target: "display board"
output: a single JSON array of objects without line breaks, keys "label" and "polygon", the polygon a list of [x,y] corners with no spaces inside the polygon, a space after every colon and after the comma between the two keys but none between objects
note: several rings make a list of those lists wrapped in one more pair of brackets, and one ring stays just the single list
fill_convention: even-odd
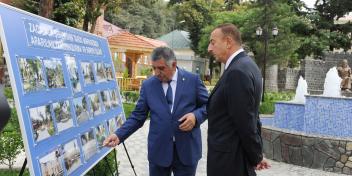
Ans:
[{"label": "display board", "polygon": [[0,34],[12,87],[27,158],[31,175],[83,175],[109,152],[112,148],[102,147],[102,143],[106,136],[112,133],[125,121],[119,89],[115,77],[115,71],[106,39],[49,20],[1,3],[0,8]]}]

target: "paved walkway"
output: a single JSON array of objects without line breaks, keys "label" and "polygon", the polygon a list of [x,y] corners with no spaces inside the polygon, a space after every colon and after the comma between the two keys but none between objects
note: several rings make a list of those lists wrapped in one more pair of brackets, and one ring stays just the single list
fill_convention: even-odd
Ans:
[{"label": "paved walkway", "polygon": [[[143,127],[125,141],[126,146],[138,176],[148,176],[147,146],[147,137],[149,126],[149,121],[146,121]],[[336,174],[329,172],[325,172],[320,170],[310,169],[298,166],[272,161],[270,161],[272,168],[267,170],[257,172],[259,176],[338,176],[343,174]],[[117,147],[118,154],[117,155],[119,163],[120,161],[119,170],[120,176],[132,176],[134,175],[126,154],[122,145]],[[206,159],[207,147],[206,143],[207,133],[207,121],[201,127],[202,131],[203,147],[203,156],[199,163],[196,176],[206,176]]]}]

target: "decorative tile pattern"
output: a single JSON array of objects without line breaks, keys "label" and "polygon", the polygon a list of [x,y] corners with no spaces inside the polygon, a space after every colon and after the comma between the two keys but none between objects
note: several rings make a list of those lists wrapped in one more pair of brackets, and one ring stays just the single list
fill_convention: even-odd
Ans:
[{"label": "decorative tile pattern", "polygon": [[316,134],[320,134],[333,136],[340,137],[352,137],[352,99],[348,98],[339,98],[316,96],[306,96],[306,102],[304,120],[304,131],[308,133]]},{"label": "decorative tile pattern", "polygon": [[306,96],[306,104],[297,104],[286,102],[279,102],[275,104],[275,114],[272,125],[278,128],[282,128],[291,130],[302,131],[309,134],[316,134],[329,136],[342,137],[352,137],[352,98],[340,98],[317,96]]},{"label": "decorative tile pattern", "polygon": [[304,122],[304,117],[305,109],[304,104],[291,103],[287,102],[279,102],[275,104],[275,113],[274,117],[273,124],[275,127],[288,129],[293,130],[301,131],[303,130]]}]

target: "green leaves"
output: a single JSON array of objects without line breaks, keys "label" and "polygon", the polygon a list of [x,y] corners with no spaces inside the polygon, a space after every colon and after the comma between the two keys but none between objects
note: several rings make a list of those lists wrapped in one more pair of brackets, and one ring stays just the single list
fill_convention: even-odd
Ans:
[{"label": "green leaves", "polygon": [[[263,28],[267,26],[269,31],[268,61],[268,65],[273,64],[286,64],[294,62],[298,62],[297,57],[295,54],[296,49],[300,47],[300,43],[303,38],[297,33],[298,28],[301,27],[309,28],[309,22],[305,19],[296,15],[293,8],[286,3],[278,1],[279,2],[274,2],[268,7],[267,12],[268,16],[266,20],[263,14],[264,14],[264,9],[263,5],[253,4],[242,4],[234,7],[234,11],[217,12],[212,15],[213,21],[210,25],[204,28],[202,37],[199,43],[199,50],[204,56],[207,52],[207,47],[209,38],[209,34],[214,27],[223,23],[233,23],[240,29],[245,48],[253,52],[256,60],[259,65],[263,64],[264,48],[264,36],[257,37],[255,33],[257,27],[260,26]],[[275,38],[271,36],[271,31],[276,25],[279,30],[279,34]]]},{"label": "green leaves", "polygon": [[7,165],[11,167],[13,164],[15,158],[22,150],[23,145],[21,137],[21,134],[15,131],[11,132],[3,132],[0,137],[0,142],[1,140],[0,147],[0,162]]},{"label": "green leaves", "polygon": [[189,0],[175,6],[175,10],[177,13],[177,20],[180,21],[186,21],[181,25],[190,33],[191,47],[197,54],[201,53],[198,49],[198,45],[201,37],[201,33],[203,28],[211,23],[212,19],[211,15],[210,14],[211,10],[211,6],[209,4],[206,0]]},{"label": "green leaves", "polygon": [[81,5],[78,3],[74,1],[70,2],[68,2],[60,4],[56,7],[53,13],[53,20],[76,28],[82,18],[84,13]]},{"label": "green leaves", "polygon": [[121,0],[121,6],[117,12],[112,10],[108,8],[106,12],[106,19],[112,23],[122,28],[127,29],[131,32],[135,34],[143,35],[152,38],[156,38],[174,29],[174,12],[172,8],[167,7],[167,3],[162,0],[146,1],[138,0],[134,1],[128,0]]}]

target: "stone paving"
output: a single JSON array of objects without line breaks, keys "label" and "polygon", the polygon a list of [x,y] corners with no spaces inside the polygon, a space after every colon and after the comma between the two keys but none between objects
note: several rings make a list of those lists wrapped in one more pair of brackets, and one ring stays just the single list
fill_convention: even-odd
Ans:
[{"label": "stone paving", "polygon": [[[133,164],[134,164],[136,172],[138,176],[148,176],[148,171],[147,148],[147,137],[149,126],[149,121],[146,121],[143,127],[125,141],[125,143]],[[337,174],[329,172],[325,172],[320,170],[311,169],[289,164],[269,160],[272,165],[270,169],[262,171],[257,172],[258,176],[338,176],[344,174]],[[119,169],[120,176],[132,176],[134,175],[126,154],[122,145],[117,146],[117,152],[118,162],[120,162]],[[207,133],[207,121],[201,125],[202,132],[203,146],[203,156],[199,163],[196,176],[206,176],[206,159],[207,147],[206,143]]]}]

